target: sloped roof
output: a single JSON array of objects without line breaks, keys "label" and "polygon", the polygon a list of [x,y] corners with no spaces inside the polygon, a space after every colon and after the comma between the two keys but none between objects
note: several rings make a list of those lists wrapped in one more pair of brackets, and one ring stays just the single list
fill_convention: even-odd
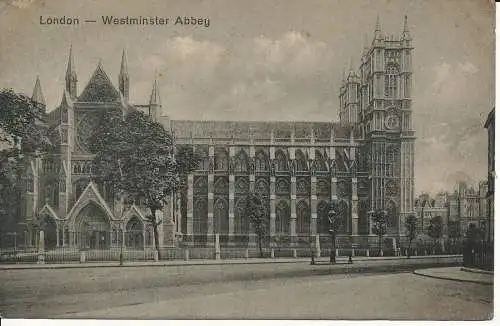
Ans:
[{"label": "sloped roof", "polygon": [[111,81],[103,69],[102,65],[103,64],[99,63],[94,73],[85,87],[78,99],[78,101],[85,102],[115,102],[120,101],[120,94],[117,90],[113,85]]},{"label": "sloped roof", "polygon": [[350,136],[350,129],[337,123],[325,122],[300,122],[270,121],[207,121],[185,120],[172,120],[171,125],[176,137],[185,138],[191,137],[196,138],[210,137],[219,138],[249,138],[253,135],[254,138],[270,139],[272,131],[275,139],[289,139],[293,131],[295,139],[311,139],[311,129],[314,133],[315,140],[330,140],[332,128],[335,138],[341,138],[348,139]]}]

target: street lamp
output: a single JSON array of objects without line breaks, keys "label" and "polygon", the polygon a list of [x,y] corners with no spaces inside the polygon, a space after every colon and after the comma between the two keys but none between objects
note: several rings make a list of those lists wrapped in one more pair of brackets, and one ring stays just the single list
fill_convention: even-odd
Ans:
[{"label": "street lamp", "polygon": [[336,234],[335,226],[336,228],[335,223],[336,212],[333,208],[328,211],[328,220],[329,218],[330,227],[329,231],[332,235],[332,242],[330,256],[330,264],[334,264],[336,261],[336,257],[335,238],[335,232]]}]

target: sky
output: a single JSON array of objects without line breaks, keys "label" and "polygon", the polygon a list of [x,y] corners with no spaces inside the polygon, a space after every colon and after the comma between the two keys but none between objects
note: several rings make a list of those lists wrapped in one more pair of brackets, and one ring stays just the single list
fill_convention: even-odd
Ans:
[{"label": "sky", "polygon": [[[487,115],[494,105],[494,6],[490,0],[302,0],[251,1],[237,0],[146,1],[0,0],[0,87],[31,94],[35,80],[39,76],[49,112],[60,104],[69,49],[72,43],[78,79],[78,91],[82,91],[100,60],[109,77],[117,85],[122,49],[126,49],[130,79],[130,99],[135,105],[148,103],[154,77],[158,76],[163,111],[173,119],[338,121],[338,97],[342,74],[349,66],[358,67],[365,40],[372,41],[377,14],[383,33],[400,35],[406,14],[413,41],[413,122],[416,133],[415,173],[416,193],[452,190],[457,181],[477,182],[487,176],[487,133],[483,126]],[[185,25],[149,26],[106,26],[100,23],[101,15],[129,16],[198,17],[211,19],[209,27]],[[40,17],[78,17],[82,19],[96,19],[99,23],[83,23],[71,26],[55,25],[40,25]]]}]

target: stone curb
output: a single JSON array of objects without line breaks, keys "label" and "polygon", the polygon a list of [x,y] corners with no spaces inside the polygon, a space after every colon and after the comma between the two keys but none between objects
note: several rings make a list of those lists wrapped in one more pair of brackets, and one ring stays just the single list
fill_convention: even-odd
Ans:
[{"label": "stone curb", "polygon": [[[93,263],[81,264],[77,263],[71,264],[20,264],[4,266],[0,265],[0,270],[23,270],[54,269],[87,268],[113,268],[144,267],[172,267],[191,266],[224,265],[260,264],[279,264],[302,263],[309,263],[311,259],[307,258],[302,259],[284,260],[253,260],[249,259],[248,261],[236,260],[229,260],[219,261],[215,260],[211,261],[196,261],[184,263],[176,262],[127,263],[121,266],[118,262],[115,264],[105,264]],[[373,261],[403,260],[408,260],[407,257],[399,256],[401,257],[384,257],[367,259],[364,257],[353,258],[354,262]],[[421,256],[411,257],[410,260],[427,259],[432,258],[436,259],[443,258],[452,258],[461,257],[461,255],[441,255],[439,256]],[[316,265],[329,265],[328,260],[316,259]],[[343,257],[336,265],[347,264],[347,257]],[[418,263],[416,266],[420,266]]]},{"label": "stone curb", "polygon": [[420,276],[438,279],[453,281],[468,283],[473,283],[485,285],[493,285],[493,281],[471,280],[460,278],[456,278],[443,276],[439,276],[428,273],[427,273],[423,270],[414,270],[413,273]]},{"label": "stone curb", "polygon": [[490,275],[494,275],[494,271],[490,271],[478,269],[463,267],[462,266],[461,271],[465,271],[467,272],[483,274]]}]

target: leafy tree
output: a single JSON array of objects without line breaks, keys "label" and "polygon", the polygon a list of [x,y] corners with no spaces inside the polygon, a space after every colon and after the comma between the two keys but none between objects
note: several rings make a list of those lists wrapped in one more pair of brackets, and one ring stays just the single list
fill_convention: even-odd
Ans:
[{"label": "leafy tree", "polygon": [[175,160],[172,135],[159,123],[154,121],[141,111],[133,111],[123,116],[121,111],[107,111],[90,142],[90,150],[96,154],[93,163],[93,178],[98,182],[104,182],[109,189],[125,200],[143,204],[149,211],[147,216],[153,227],[155,239],[155,248],[160,259],[158,227],[162,221],[157,218],[156,213],[163,208],[167,201],[167,196],[178,190],[181,184],[179,173],[189,171],[195,164],[190,161]]},{"label": "leafy tree", "polygon": [[436,244],[438,240],[442,238],[443,234],[443,220],[441,216],[435,216],[430,220],[430,224],[428,228],[428,235],[434,239]]},{"label": "leafy tree", "polygon": [[12,89],[0,89],[0,221],[0,227],[3,228],[10,222],[18,216],[18,210],[20,206],[20,193],[22,185],[22,181],[21,177],[24,173],[28,164],[32,158],[52,149],[52,145],[48,137],[48,129],[43,119],[43,114],[42,107],[33,102],[30,98],[24,95],[15,93]]},{"label": "leafy tree", "polygon": [[248,219],[253,226],[255,231],[258,238],[258,241],[260,257],[263,257],[262,243],[267,232],[267,210],[263,199],[259,193],[252,192],[247,195],[246,201],[246,206],[245,213]]},{"label": "leafy tree", "polygon": [[406,230],[406,234],[407,236],[409,241],[407,251],[408,259],[410,256],[410,250],[412,241],[416,239],[417,235],[417,225],[418,221],[415,215],[408,215],[405,222]]},{"label": "leafy tree", "polygon": [[472,244],[479,243],[484,240],[485,236],[485,232],[474,224],[471,224],[468,228],[465,235],[467,243]]},{"label": "leafy tree", "polygon": [[324,214],[324,218],[328,219],[329,223],[329,231],[332,236],[332,246],[330,254],[330,263],[336,263],[336,235],[338,231],[342,225],[342,214],[341,207],[338,201],[332,199],[326,207]]},{"label": "leafy tree", "polygon": [[382,240],[384,236],[387,232],[387,212],[379,209],[375,211],[372,215],[372,232],[378,236],[378,247],[379,257],[382,253]]}]

